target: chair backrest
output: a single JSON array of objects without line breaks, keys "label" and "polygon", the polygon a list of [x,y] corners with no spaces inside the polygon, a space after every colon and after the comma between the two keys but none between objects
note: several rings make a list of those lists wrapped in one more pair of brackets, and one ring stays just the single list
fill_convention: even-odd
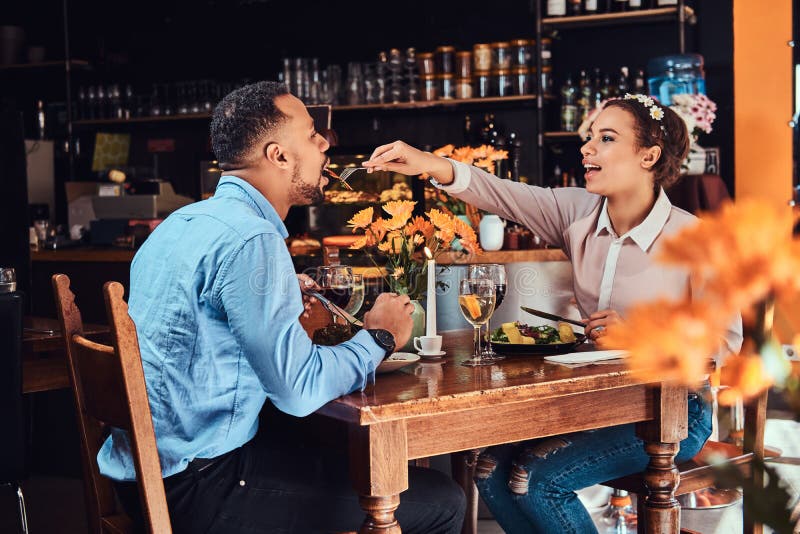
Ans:
[{"label": "chair backrest", "polygon": [[104,298],[114,346],[96,343],[84,337],[82,320],[67,275],[55,274],[52,279],[59,319],[65,342],[68,364],[78,417],[90,531],[97,533],[127,531],[132,528],[130,521],[117,506],[111,481],[100,474],[96,460],[98,452],[106,436],[106,425],[127,431],[129,435],[142,508],[143,519],[149,531],[161,534],[171,532],[168,511],[135,326],[128,313],[128,307],[123,299],[124,289],[119,282],[106,282],[103,288]]}]

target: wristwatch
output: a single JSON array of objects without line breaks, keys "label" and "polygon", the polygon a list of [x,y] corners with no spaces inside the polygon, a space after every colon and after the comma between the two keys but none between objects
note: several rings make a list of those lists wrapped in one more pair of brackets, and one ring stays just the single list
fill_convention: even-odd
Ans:
[{"label": "wristwatch", "polygon": [[367,329],[367,331],[378,345],[385,350],[384,360],[394,352],[395,346],[395,340],[393,334],[387,330],[383,329]]}]

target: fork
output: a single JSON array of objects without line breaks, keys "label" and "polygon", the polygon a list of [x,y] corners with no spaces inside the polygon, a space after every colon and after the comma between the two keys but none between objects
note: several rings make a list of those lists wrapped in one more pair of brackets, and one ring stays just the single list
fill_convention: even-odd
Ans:
[{"label": "fork", "polygon": [[366,168],[364,167],[348,167],[343,170],[339,176],[340,176],[340,178],[343,182],[347,180],[351,175],[360,170],[366,170]]},{"label": "fork", "polygon": [[323,296],[319,292],[312,289],[304,289],[303,292],[308,295],[313,297],[320,301],[320,302],[327,311],[345,320],[350,324],[359,328],[363,328],[363,322],[358,319]]},{"label": "fork", "polygon": [[[346,181],[346,180],[336,173],[330,169],[325,169],[325,172],[331,177],[335,179],[341,183],[346,189],[352,191],[353,189]],[[348,176],[353,173],[347,173],[347,177]]]}]

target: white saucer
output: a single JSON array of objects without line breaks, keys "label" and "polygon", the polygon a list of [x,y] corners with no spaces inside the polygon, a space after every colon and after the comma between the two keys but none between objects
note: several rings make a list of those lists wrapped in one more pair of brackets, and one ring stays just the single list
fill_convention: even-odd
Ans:
[{"label": "white saucer", "polygon": [[419,361],[420,356],[416,354],[405,352],[395,352],[387,358],[377,367],[376,372],[378,374],[388,373]]},{"label": "white saucer", "polygon": [[427,353],[419,352],[417,353],[420,357],[425,358],[439,358],[445,355],[447,351],[441,351],[433,353]]}]

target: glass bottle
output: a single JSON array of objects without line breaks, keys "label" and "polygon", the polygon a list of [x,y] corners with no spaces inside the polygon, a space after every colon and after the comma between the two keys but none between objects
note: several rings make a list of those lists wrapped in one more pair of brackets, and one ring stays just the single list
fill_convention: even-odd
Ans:
[{"label": "glass bottle", "polygon": [[490,71],[492,67],[492,54],[491,45],[484,43],[480,43],[473,46],[474,71]]},{"label": "glass bottle", "polygon": [[605,74],[603,78],[602,84],[600,88],[600,92],[602,100],[605,100],[612,97],[616,96],[616,88],[613,84],[612,86],[611,77],[609,74]]},{"label": "glass bottle", "polygon": [[618,96],[623,96],[630,91],[628,80],[627,67],[622,67],[618,79],[616,91]]},{"label": "glass bottle", "polygon": [[633,91],[638,94],[644,94],[646,93],[644,69],[638,68],[634,77],[632,87]]},{"label": "glass bottle", "polygon": [[322,103],[321,93],[322,91],[322,85],[319,66],[319,61],[316,57],[311,59],[311,77],[309,87],[309,103],[313,105]]},{"label": "glass bottle", "polygon": [[564,131],[576,131],[578,125],[577,90],[572,80],[572,76],[568,76],[561,89],[561,129]]},{"label": "glass bottle", "polygon": [[570,16],[577,16],[583,14],[582,0],[567,0],[567,14]]},{"label": "glass bottle", "polygon": [[282,59],[282,80],[291,94],[296,95],[295,82],[292,74],[291,59],[287,57]]},{"label": "glass bottle", "polygon": [[580,76],[578,84],[578,103],[579,121],[582,122],[588,117],[594,107],[593,104],[593,92],[592,85],[586,70],[582,69],[580,72]]},{"label": "glass bottle", "polygon": [[604,511],[601,518],[601,522],[604,526],[603,534],[632,534],[637,532],[637,517],[635,509],[632,505],[630,496],[627,491],[615,489],[612,494],[609,505]]},{"label": "glass bottle", "polygon": [[419,98],[419,78],[418,61],[416,55],[416,50],[413,46],[406,49],[404,58],[405,95],[408,102],[416,102]]}]

